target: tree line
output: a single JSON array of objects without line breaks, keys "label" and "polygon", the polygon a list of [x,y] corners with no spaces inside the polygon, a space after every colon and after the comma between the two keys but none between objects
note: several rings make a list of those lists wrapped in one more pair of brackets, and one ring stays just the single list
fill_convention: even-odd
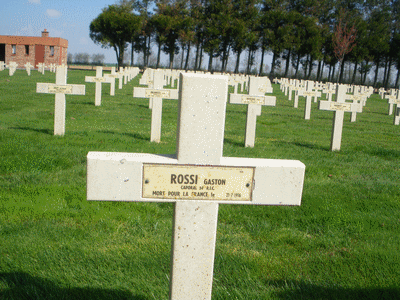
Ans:
[{"label": "tree line", "polygon": [[[157,53],[156,67],[160,67],[160,59],[161,51],[168,55],[171,69],[177,54],[181,54],[185,69],[189,69],[189,56],[194,48],[194,70],[199,70],[206,53],[208,58],[208,71],[226,72],[229,59],[234,59],[234,72],[238,74],[240,58],[245,55],[246,65],[244,72],[248,73],[255,68],[255,54],[261,52],[261,60],[257,68],[257,73],[262,76],[265,68],[264,60],[267,53],[272,54],[269,76],[276,76],[281,63],[285,68],[279,75],[287,77],[290,66],[294,71],[293,77],[300,78],[322,80],[323,70],[328,69],[328,81],[344,82],[344,71],[346,62],[352,69],[352,76],[346,80],[351,83],[365,84],[368,73],[373,72],[373,85],[377,87],[379,71],[383,69],[382,85],[388,88],[391,72],[395,66],[397,70],[395,86],[399,85],[400,55],[400,0],[216,0],[121,0],[115,4],[107,7],[90,23],[90,37],[96,44],[115,49],[118,65],[122,65],[127,46],[131,46],[131,64],[135,53],[143,53],[143,67],[148,66],[152,46],[156,45]],[[222,62],[216,71],[214,63],[217,58]],[[335,74],[337,64],[339,73]]]}]

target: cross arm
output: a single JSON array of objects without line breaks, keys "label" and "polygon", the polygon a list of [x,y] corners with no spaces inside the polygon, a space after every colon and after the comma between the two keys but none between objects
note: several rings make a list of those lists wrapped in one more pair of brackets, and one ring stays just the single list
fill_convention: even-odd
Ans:
[{"label": "cross arm", "polygon": [[48,83],[37,83],[36,93],[40,93],[55,94],[59,93],[64,94],[81,95],[85,95],[85,85],[63,85]]},{"label": "cross arm", "polygon": [[299,161],[285,160],[223,157],[219,166],[189,165],[178,165],[178,160],[171,156],[135,153],[88,152],[87,161],[87,200],[116,201],[171,202],[186,200],[212,201],[224,204],[291,205],[300,205],[304,179],[305,165]]},{"label": "cross arm", "polygon": [[337,111],[354,112],[361,113],[362,111],[362,104],[357,102],[355,103],[338,102],[326,101],[319,101],[319,110]]},{"label": "cross arm", "polygon": [[270,106],[275,106],[276,104],[276,97],[272,96],[254,96],[242,94],[230,94],[230,103],[237,104],[256,104]]},{"label": "cross arm", "polygon": [[144,98],[153,98],[157,97],[165,99],[172,99],[176,100],[178,99],[179,91],[178,89],[154,89],[148,88],[134,87],[133,97]]}]

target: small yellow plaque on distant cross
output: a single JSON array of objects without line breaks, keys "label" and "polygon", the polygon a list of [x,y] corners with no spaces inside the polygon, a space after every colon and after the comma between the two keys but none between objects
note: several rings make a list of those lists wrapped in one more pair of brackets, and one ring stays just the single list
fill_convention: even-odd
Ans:
[{"label": "small yellow plaque on distant cross", "polygon": [[227,201],[251,201],[252,197],[254,171],[254,167],[234,167],[212,166],[181,165],[157,164],[143,164],[142,198],[149,198],[171,199],[194,200]]},{"label": "small yellow plaque on distant cross", "polygon": [[330,109],[332,110],[349,111],[351,110],[351,103],[338,103],[332,102],[330,105]]},{"label": "small yellow plaque on distant cross", "polygon": [[93,80],[93,82],[104,82],[105,80],[105,78],[103,77],[94,77]]},{"label": "small yellow plaque on distant cross", "polygon": [[148,98],[168,98],[170,95],[170,91],[152,90],[146,90],[145,95]]},{"label": "small yellow plaque on distant cross", "polygon": [[245,104],[258,104],[263,105],[264,103],[264,97],[262,96],[243,96],[242,99],[242,103]]},{"label": "small yellow plaque on distant cross", "polygon": [[49,85],[48,88],[48,92],[51,93],[56,93],[71,94],[72,92],[72,86],[64,85]]}]

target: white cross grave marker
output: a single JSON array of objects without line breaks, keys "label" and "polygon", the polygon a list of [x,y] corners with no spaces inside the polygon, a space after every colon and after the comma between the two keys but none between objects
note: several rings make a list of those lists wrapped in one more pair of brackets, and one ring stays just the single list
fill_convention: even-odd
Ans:
[{"label": "white cross grave marker", "polygon": [[163,89],[164,77],[163,71],[157,69],[154,73],[153,88],[144,88],[136,87],[134,88],[133,97],[146,98],[150,98],[152,112],[151,127],[151,136],[150,141],[159,143],[161,138],[162,111],[162,103],[163,99],[178,99],[178,89]]},{"label": "white cross grave marker", "polygon": [[31,69],[35,68],[34,67],[30,62],[26,62],[24,66],[29,77],[31,73]]},{"label": "white cross grave marker", "polygon": [[99,66],[97,66],[96,69],[96,75],[95,77],[91,76],[85,76],[85,82],[94,82],[96,83],[95,90],[95,106],[100,106],[101,104],[102,82],[103,83],[111,83],[112,79],[108,77],[102,77],[102,70],[103,68]]},{"label": "white cross grave marker", "polygon": [[19,65],[15,62],[13,61],[9,63],[9,76],[13,76],[18,66]]},{"label": "white cross grave marker", "polygon": [[5,63],[4,61],[0,61],[0,71],[2,71],[6,68],[8,67]]},{"label": "white cross grave marker", "polygon": [[305,109],[304,118],[305,120],[309,120],[310,119],[311,109],[311,101],[313,96],[314,98],[315,93],[313,90],[314,86],[314,82],[312,81],[307,81],[306,84],[306,89],[304,90],[299,90],[299,91],[298,95],[302,96],[306,98]]},{"label": "white cross grave marker", "polygon": [[171,265],[170,300],[211,299],[218,211],[219,204],[296,205],[300,205],[304,179],[305,165],[299,161],[287,160],[222,157],[228,80],[227,76],[215,76],[195,74],[181,74],[178,119],[177,150],[176,157],[141,153],[89,152],[87,158],[87,199],[105,201],[175,202]]},{"label": "white cross grave marker", "polygon": [[385,99],[388,99],[389,108],[388,109],[388,115],[392,115],[393,111],[393,107],[397,98],[396,91],[393,89],[391,89],[390,92],[390,94],[385,96]]},{"label": "white cross grave marker", "polygon": [[230,94],[230,103],[237,104],[247,104],[247,116],[246,120],[245,143],[245,147],[254,147],[255,140],[256,124],[257,116],[261,116],[262,106],[276,106],[276,97],[272,96],[264,96],[264,93],[259,89],[261,85],[262,87],[265,80],[264,77],[257,77],[251,76],[249,86],[249,95],[237,94]]},{"label": "white cross grave marker", "polygon": [[36,92],[38,93],[55,94],[55,102],[54,125],[54,135],[61,135],[61,136],[65,134],[65,123],[66,107],[65,94],[74,95],[85,95],[85,85],[73,85],[67,84],[67,68],[57,67],[56,72],[56,84],[46,83],[37,83],[37,87]]},{"label": "white cross grave marker", "polygon": [[105,74],[104,77],[108,77],[111,78],[110,87],[110,95],[113,96],[115,95],[115,80],[117,77],[118,79],[120,75],[116,73],[115,68],[116,67],[112,67],[111,70],[111,74]]},{"label": "white cross grave marker", "polygon": [[334,111],[334,115],[332,132],[331,141],[331,151],[340,150],[342,133],[343,126],[344,112],[362,112],[362,104],[357,101],[352,103],[345,103],[347,89],[345,85],[340,85],[338,84],[336,88],[336,102],[328,101],[319,101],[319,110],[325,110]]},{"label": "white cross grave marker", "polygon": [[37,68],[38,68],[38,72],[42,73],[43,76],[45,72],[45,67],[46,67],[44,63],[38,63]]}]

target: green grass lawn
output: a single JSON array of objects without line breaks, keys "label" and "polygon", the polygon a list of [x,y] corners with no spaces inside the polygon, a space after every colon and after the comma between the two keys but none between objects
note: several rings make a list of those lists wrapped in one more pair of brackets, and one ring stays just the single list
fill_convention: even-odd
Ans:
[{"label": "green grass lawn", "polygon": [[[161,144],[150,143],[151,110],[146,99],[133,99],[132,88],[138,85],[138,77],[119,90],[117,84],[115,97],[109,96],[109,85],[103,85],[102,106],[94,107],[95,83],[84,83],[85,74],[94,76],[95,71],[69,70],[67,83],[86,84],[86,96],[67,96],[66,132],[64,137],[53,136],[54,108],[54,94],[36,94],[36,82],[56,82],[54,73],[47,72],[43,75],[34,70],[29,78],[25,71],[19,70],[10,78],[7,70],[0,73],[0,299],[168,299],[173,206],[169,203],[126,203],[86,201],[86,156],[89,151],[137,152],[161,154],[175,154],[176,143],[177,101],[164,100]],[[345,115],[341,151],[329,152],[333,113],[317,110],[317,103],[313,103],[310,121],[304,120],[304,98],[300,98],[298,110],[280,91],[278,85],[273,85],[277,101],[276,107],[263,107],[262,115],[258,117],[255,148],[244,148],[246,109],[244,105],[227,105],[224,147],[224,156],[287,159],[300,160],[307,166],[301,207],[220,205],[219,213],[212,299],[400,299],[400,126],[393,126],[393,116],[387,116],[387,102],[373,94],[355,123],[350,123],[350,114]]]}]

